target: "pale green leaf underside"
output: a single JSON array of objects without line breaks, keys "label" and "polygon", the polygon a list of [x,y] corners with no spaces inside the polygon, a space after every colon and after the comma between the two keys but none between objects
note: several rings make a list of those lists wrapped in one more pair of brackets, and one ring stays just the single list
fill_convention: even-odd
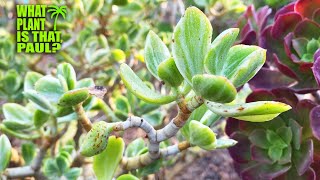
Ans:
[{"label": "pale green leaf underside", "polygon": [[34,89],[34,86],[37,80],[38,80],[42,77],[44,76],[40,74],[39,73],[31,71],[32,72],[27,72],[26,77],[25,75],[24,86],[24,91],[32,89]]},{"label": "pale green leaf underside", "polygon": [[237,119],[248,121],[257,122],[261,122],[268,121],[274,118],[279,115],[279,114],[288,110],[292,108],[288,105],[280,102],[268,101],[260,101],[256,102],[246,103],[231,105],[216,103],[208,101],[205,101],[205,103],[210,110],[215,113],[225,117],[233,117]]},{"label": "pale green leaf underside", "polygon": [[[240,45],[236,45],[232,47],[230,43],[225,42],[221,41],[225,44],[219,44],[215,43],[216,48],[213,46],[210,50],[206,59],[205,65],[207,71],[213,74],[227,77],[233,83],[235,87],[239,87],[247,82],[258,72],[265,62],[266,58],[266,51],[258,46]],[[224,49],[228,47],[228,50]]]},{"label": "pale green leaf underside", "polygon": [[11,144],[9,140],[6,135],[5,136],[4,134],[0,136],[0,158],[1,156],[0,161],[0,173],[4,170],[5,170],[10,161],[11,155]]},{"label": "pale green leaf underside", "polygon": [[231,28],[224,31],[215,38],[215,39],[212,43],[209,51],[205,60],[205,67],[207,72],[216,75],[222,75],[224,74],[218,71],[222,71],[226,63],[225,59],[226,59],[228,52],[230,48],[233,44],[239,32],[239,28]]},{"label": "pale green leaf underside", "polygon": [[194,7],[191,7],[186,10],[185,15],[181,18],[174,31],[173,55],[176,65],[179,70],[181,74],[187,81],[191,86],[191,80],[194,75],[198,74],[202,74],[204,71],[203,63],[211,42],[212,30],[211,23],[203,13],[198,9]]},{"label": "pale green leaf underside", "polygon": [[169,51],[165,44],[162,41],[153,31],[150,31],[147,37],[144,50],[145,54],[145,58],[146,66],[153,76],[160,80],[157,70],[160,63],[165,60],[169,58],[171,56]]},{"label": "pale green leaf underside", "polygon": [[120,69],[120,75],[123,82],[128,89],[129,90],[135,95],[139,98],[149,103],[160,104],[166,104],[171,102],[175,100],[176,97],[173,95],[162,95],[153,91],[135,74],[129,66],[125,64],[121,64]]},{"label": "pale green leaf underside", "polygon": [[93,168],[98,180],[112,180],[114,174],[122,158],[125,144],[122,138],[116,138],[115,136],[111,136],[108,140],[108,144],[105,150],[101,153],[93,157]]},{"label": "pale green leaf underside", "polygon": [[39,79],[35,84],[35,90],[41,94],[42,95],[46,97],[49,101],[57,103],[60,97],[64,92],[59,80],[56,78],[49,75],[48,75]]}]

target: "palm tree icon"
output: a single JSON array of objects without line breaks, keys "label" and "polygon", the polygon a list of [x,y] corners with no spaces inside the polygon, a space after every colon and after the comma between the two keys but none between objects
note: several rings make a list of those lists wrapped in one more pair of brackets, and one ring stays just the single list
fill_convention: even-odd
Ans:
[{"label": "palm tree icon", "polygon": [[66,10],[66,6],[60,6],[60,7],[56,5],[50,5],[49,7],[50,9],[46,12],[54,12],[51,15],[51,20],[55,15],[54,25],[54,29],[52,30],[56,31],[56,23],[59,15],[61,14],[61,15],[65,20]]}]

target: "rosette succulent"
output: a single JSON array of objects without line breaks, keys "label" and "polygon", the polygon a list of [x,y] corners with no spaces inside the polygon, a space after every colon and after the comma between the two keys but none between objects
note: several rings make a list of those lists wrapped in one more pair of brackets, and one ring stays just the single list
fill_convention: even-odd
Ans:
[{"label": "rosette succulent", "polygon": [[[234,161],[234,165],[240,176],[244,179],[318,179],[320,167],[319,159],[320,151],[320,143],[316,135],[319,119],[319,108],[311,110],[317,105],[309,100],[299,100],[293,92],[286,88],[269,91],[263,90],[256,90],[246,98],[248,102],[260,100],[275,100],[284,102],[292,106],[291,110],[281,114],[273,120],[268,122],[258,123],[247,122],[229,118],[226,129],[227,134],[232,138],[239,142],[236,146],[229,148],[229,152]],[[310,115],[310,110],[315,111]]]},{"label": "rosette succulent", "polygon": [[299,89],[300,92],[310,92],[310,90],[317,88],[314,77],[312,75],[311,67],[313,66],[314,56],[315,53],[320,46],[320,23],[319,19],[320,13],[320,0],[299,0],[286,6],[277,11],[274,17],[274,23],[266,28],[261,34],[260,45],[268,50],[270,58],[282,73],[298,81],[298,85],[295,85],[295,89]]}]

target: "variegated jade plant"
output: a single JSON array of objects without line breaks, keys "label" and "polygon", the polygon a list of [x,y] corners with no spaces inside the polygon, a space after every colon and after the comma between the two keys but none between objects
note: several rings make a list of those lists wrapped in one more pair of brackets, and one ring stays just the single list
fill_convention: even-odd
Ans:
[{"label": "variegated jade plant", "polygon": [[[254,76],[264,63],[266,51],[260,47],[241,45],[232,46],[238,34],[239,29],[229,29],[223,32],[211,43],[212,33],[212,28],[209,21],[201,11],[194,7],[189,7],[174,30],[172,51],[171,52],[156,34],[152,31],[148,34],[145,47],[145,59],[147,68],[154,77],[165,84],[167,90],[166,94],[154,91],[141,79],[136,74],[128,65],[122,64],[120,68],[120,75],[124,84],[130,92],[145,102],[162,105],[168,104],[177,105],[179,109],[177,115],[166,125],[160,129],[156,129],[144,118],[133,116],[128,117],[125,121],[110,123],[102,121],[94,123],[91,129],[84,139],[81,148],[81,154],[85,156],[94,156],[95,162],[94,166],[98,179],[111,179],[110,174],[106,174],[104,169],[98,167],[104,164],[121,163],[121,167],[126,171],[132,171],[148,166],[152,166],[157,160],[170,155],[174,155],[192,146],[197,146],[206,150],[213,150],[219,148],[226,148],[236,144],[235,140],[224,138],[217,139],[215,133],[209,128],[215,120],[221,117],[233,117],[244,121],[261,122],[268,121],[276,117],[281,113],[290,109],[291,107],[283,103],[271,101],[260,101],[248,103],[238,103],[237,88],[241,87]],[[112,132],[124,131],[132,127],[138,127],[145,131],[149,140],[148,149],[139,153],[125,153],[129,157],[117,157],[123,153],[124,144],[119,142],[118,150],[111,148],[118,139],[113,136],[109,137]],[[175,136],[181,130],[185,141],[161,149],[160,143]],[[114,166],[108,169],[108,173],[115,170]],[[106,160],[111,156],[117,160]],[[105,162],[100,160],[106,158]],[[96,164],[99,159],[100,164]]]}]

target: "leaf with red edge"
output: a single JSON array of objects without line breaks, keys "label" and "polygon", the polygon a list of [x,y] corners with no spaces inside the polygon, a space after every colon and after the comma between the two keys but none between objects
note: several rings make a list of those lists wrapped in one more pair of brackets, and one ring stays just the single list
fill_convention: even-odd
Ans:
[{"label": "leaf with red edge", "polygon": [[236,145],[229,148],[228,148],[230,156],[231,156],[234,161],[241,163],[245,163],[249,162],[251,158],[250,153],[250,145],[249,147],[250,142],[246,135],[240,132],[233,132],[235,133],[231,134],[230,138],[235,140],[239,142]]},{"label": "leaf with red edge", "polygon": [[275,99],[275,96],[269,91],[261,89],[258,89],[254,91],[247,97],[246,102],[265,101],[271,101]]},{"label": "leaf with red edge", "polygon": [[295,108],[297,103],[298,103],[298,99],[294,92],[291,88],[276,88],[278,89],[273,89],[271,92],[276,96],[277,100],[283,99],[287,100],[284,102],[286,103],[293,107],[294,108]]},{"label": "leaf with red edge", "polygon": [[240,121],[236,119],[232,118],[228,118],[227,121],[227,123],[225,129],[226,134],[229,136],[234,132],[239,130],[239,123]]},{"label": "leaf with red edge", "polygon": [[320,8],[320,1],[318,0],[298,0],[295,4],[294,10],[300,14],[304,17],[308,18],[312,18],[313,12],[319,8]]},{"label": "leaf with red edge", "polygon": [[288,12],[288,13],[280,15],[278,17],[273,25],[271,33],[273,37],[277,39],[284,38],[288,32],[291,32],[295,27],[302,19],[302,18],[298,13],[292,12]]},{"label": "leaf with red edge", "polygon": [[292,148],[293,147],[289,146],[288,147],[283,149],[282,157],[281,158],[278,162],[280,164],[286,164],[290,162],[291,162],[292,152]]},{"label": "leaf with red edge", "polygon": [[314,11],[312,19],[319,24],[320,24],[320,8],[318,9],[315,11]]},{"label": "leaf with red edge", "polygon": [[311,164],[313,160],[313,143],[311,139],[308,140],[302,143],[299,151],[293,151],[293,155],[292,160],[297,171],[300,176],[304,174],[310,167]]},{"label": "leaf with red edge", "polygon": [[316,106],[318,107],[313,108],[311,112],[310,113],[310,122],[313,134],[319,141],[320,139],[320,105]]},{"label": "leaf with red edge", "polygon": [[252,160],[256,161],[260,163],[272,164],[274,162],[268,155],[268,150],[263,149],[253,145],[251,147],[251,156]]},{"label": "leaf with red edge", "polygon": [[297,80],[299,79],[295,71],[293,70],[285,64],[279,60],[278,56],[275,54],[273,54],[273,59],[276,65],[281,72],[290,77],[294,79],[298,79]]},{"label": "leaf with red edge", "polygon": [[293,133],[292,139],[293,147],[297,150],[299,150],[301,145],[302,133],[302,127],[295,121],[291,119],[289,121],[289,125]]},{"label": "leaf with red edge", "polygon": [[314,170],[311,168],[310,168],[301,176],[299,176],[294,168],[291,168],[289,171],[282,175],[277,178],[277,179],[282,180],[282,179],[291,180],[314,180],[316,179],[316,175]]},{"label": "leaf with red edge", "polygon": [[268,68],[262,68],[249,82],[250,88],[253,89],[265,89],[270,90],[276,88],[283,87],[287,87],[291,84],[295,82],[295,80],[284,75],[280,72],[277,70],[272,70]]},{"label": "leaf with red edge", "polygon": [[309,19],[305,19],[303,20],[297,24],[294,30],[294,33],[295,37],[302,37],[306,38],[310,40],[313,38],[318,38],[320,35],[320,25]]},{"label": "leaf with red edge", "polygon": [[277,18],[281,15],[291,12],[295,11],[294,10],[294,7],[295,3],[291,3],[283,7],[276,12],[275,17],[274,19],[277,20]]},{"label": "leaf with red edge", "polygon": [[292,46],[299,56],[302,57],[307,51],[307,47],[306,49],[308,42],[308,40],[307,39],[303,37],[304,38],[298,38],[292,39]]},{"label": "leaf with red edge", "polygon": [[[312,68],[313,73],[319,87],[320,87],[320,49],[318,50],[317,50],[314,57],[315,59],[315,61]],[[318,55],[319,53],[319,57],[317,57]]]},{"label": "leaf with red edge", "polygon": [[242,179],[250,180],[253,179],[271,179],[275,178],[288,171],[291,167],[291,165],[281,165],[275,164],[271,165],[267,164],[258,164],[258,165],[245,169],[241,174]]},{"label": "leaf with red edge", "polygon": [[295,120],[303,127],[303,135],[302,133],[303,138],[312,137],[312,131],[310,127],[310,121],[309,116],[310,118],[310,112],[316,105],[313,101],[305,99],[300,101],[299,101],[296,108],[297,112],[297,116]]}]

